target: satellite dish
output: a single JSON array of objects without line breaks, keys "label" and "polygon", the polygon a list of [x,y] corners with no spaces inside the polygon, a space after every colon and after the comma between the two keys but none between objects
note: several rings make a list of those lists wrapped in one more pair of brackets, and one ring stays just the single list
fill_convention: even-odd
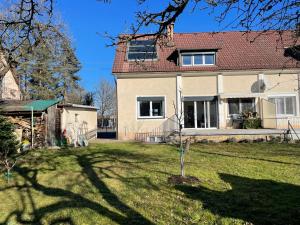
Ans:
[{"label": "satellite dish", "polygon": [[265,81],[261,79],[260,79],[256,81],[252,84],[251,88],[251,92],[254,93],[261,93],[265,92],[267,86]]},{"label": "satellite dish", "polygon": [[264,80],[259,80],[258,84],[259,86],[259,92],[264,92],[266,89],[266,84]]}]

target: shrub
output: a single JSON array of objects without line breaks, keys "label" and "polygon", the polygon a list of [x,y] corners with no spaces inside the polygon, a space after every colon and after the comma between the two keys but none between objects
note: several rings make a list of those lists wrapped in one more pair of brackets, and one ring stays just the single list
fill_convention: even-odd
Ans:
[{"label": "shrub", "polygon": [[11,169],[13,168],[17,161],[19,144],[17,140],[16,136],[14,132],[14,125],[8,121],[5,117],[1,116],[0,117],[0,162],[1,170],[6,170],[6,174],[9,178]]},{"label": "shrub", "polygon": [[243,129],[257,129],[261,128],[261,119],[259,118],[247,118],[243,120]]},{"label": "shrub", "polygon": [[242,119],[243,117],[242,128],[245,129],[257,129],[261,128],[261,119],[259,117],[257,112],[253,112],[249,111],[250,112],[243,112],[241,115]]}]

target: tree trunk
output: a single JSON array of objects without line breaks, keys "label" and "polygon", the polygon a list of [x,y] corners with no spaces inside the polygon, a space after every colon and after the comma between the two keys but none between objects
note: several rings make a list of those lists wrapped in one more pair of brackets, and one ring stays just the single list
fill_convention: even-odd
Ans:
[{"label": "tree trunk", "polygon": [[183,149],[181,149],[181,153],[180,156],[181,154],[180,158],[181,170],[181,176],[184,177],[185,176],[184,169],[184,154]]},{"label": "tree trunk", "polygon": [[182,140],[182,130],[180,126],[179,130],[180,144],[180,160],[181,176],[183,177],[185,176],[184,167],[184,150]]}]

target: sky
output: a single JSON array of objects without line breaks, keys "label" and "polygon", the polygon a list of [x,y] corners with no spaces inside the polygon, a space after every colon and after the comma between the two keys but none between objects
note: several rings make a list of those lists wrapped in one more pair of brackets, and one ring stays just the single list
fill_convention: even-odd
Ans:
[{"label": "sky", "polygon": [[[111,3],[104,3],[98,0],[56,0],[56,10],[66,25],[69,36],[70,35],[78,57],[82,65],[82,69],[79,73],[82,79],[81,84],[86,90],[93,91],[99,83],[100,79],[104,78],[113,81],[112,68],[115,51],[115,47],[106,47],[111,42],[105,36],[105,32],[114,37],[121,33],[128,33],[130,30],[130,25],[135,21],[134,13],[141,9],[136,0],[111,0]],[[190,6],[177,20],[175,26],[175,32],[208,32],[224,30],[225,22],[220,26],[215,20],[215,14],[209,16],[209,11],[205,11],[195,10],[193,13]],[[162,2],[168,2],[161,0],[148,0],[148,3],[141,6],[153,11],[156,11],[163,7]],[[142,31],[145,32],[150,31],[154,28],[149,28]]]}]

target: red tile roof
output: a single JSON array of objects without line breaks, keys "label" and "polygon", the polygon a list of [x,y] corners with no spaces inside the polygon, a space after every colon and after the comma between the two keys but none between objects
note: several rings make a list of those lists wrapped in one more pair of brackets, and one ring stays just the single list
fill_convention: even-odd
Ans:
[{"label": "red tile roof", "polygon": [[[292,44],[292,32],[286,31],[280,36],[278,32],[269,32],[265,33],[257,32],[244,33],[246,32],[230,32],[208,33],[174,33],[174,47],[157,47],[158,56],[158,60],[154,61],[146,61],[138,63],[126,60],[126,44],[121,44],[117,47],[113,68],[113,73],[157,72],[169,72],[192,71],[212,71],[235,70],[268,69],[299,68],[299,62],[288,57],[284,57],[284,49]],[[216,57],[216,66],[177,66],[176,59],[171,61],[172,55],[176,54],[178,50],[208,50],[213,49],[217,50]]]}]

